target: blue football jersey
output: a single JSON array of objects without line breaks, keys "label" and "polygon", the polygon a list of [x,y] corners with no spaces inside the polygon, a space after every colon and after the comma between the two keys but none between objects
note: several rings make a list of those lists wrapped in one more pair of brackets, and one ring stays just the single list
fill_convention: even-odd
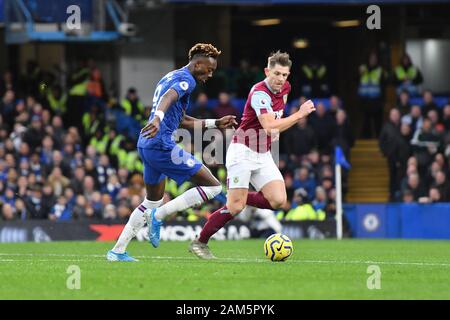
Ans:
[{"label": "blue football jersey", "polygon": [[152,111],[149,118],[149,121],[153,120],[154,114],[162,96],[170,89],[175,90],[178,94],[178,99],[175,104],[171,105],[165,114],[164,118],[160,125],[160,131],[152,138],[145,138],[140,134],[137,145],[137,147],[142,148],[168,150],[174,149],[175,143],[172,138],[173,132],[178,128],[186,110],[188,109],[190,101],[190,95],[195,88],[196,82],[186,66],[183,68],[173,71],[164,76],[158,83],[154,94],[153,101]]}]

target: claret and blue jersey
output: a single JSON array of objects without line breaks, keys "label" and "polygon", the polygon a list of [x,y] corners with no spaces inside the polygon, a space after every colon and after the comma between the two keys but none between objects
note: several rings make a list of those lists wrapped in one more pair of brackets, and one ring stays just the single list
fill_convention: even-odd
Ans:
[{"label": "claret and blue jersey", "polygon": [[173,138],[173,133],[179,126],[190,103],[190,95],[196,86],[196,82],[194,78],[187,68],[183,68],[173,71],[164,76],[158,83],[154,94],[152,110],[149,120],[150,122],[153,118],[157,107],[163,95],[170,89],[175,90],[178,94],[178,99],[166,112],[163,120],[160,124],[160,129],[156,135],[152,138],[146,138],[140,133],[137,145],[139,153],[144,164],[144,180],[146,184],[157,184],[167,176],[173,179],[180,184],[187,180],[201,168],[202,164],[192,155],[177,146]]}]

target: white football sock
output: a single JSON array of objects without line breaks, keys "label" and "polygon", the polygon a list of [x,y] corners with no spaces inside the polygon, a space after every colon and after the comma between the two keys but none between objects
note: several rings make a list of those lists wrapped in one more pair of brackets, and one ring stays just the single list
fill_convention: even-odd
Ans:
[{"label": "white football sock", "polygon": [[120,254],[125,252],[127,247],[129,243],[141,228],[145,225],[146,221],[144,215],[145,209],[157,208],[163,203],[163,199],[156,201],[152,201],[145,199],[132,213],[117,242],[115,246],[112,251]]},{"label": "white football sock", "polygon": [[187,190],[186,192],[167,203],[162,206],[156,210],[155,217],[158,220],[163,220],[168,216],[172,214],[177,212],[182,211],[193,206],[198,205],[213,198],[219,194],[222,190],[221,186],[200,186]]}]

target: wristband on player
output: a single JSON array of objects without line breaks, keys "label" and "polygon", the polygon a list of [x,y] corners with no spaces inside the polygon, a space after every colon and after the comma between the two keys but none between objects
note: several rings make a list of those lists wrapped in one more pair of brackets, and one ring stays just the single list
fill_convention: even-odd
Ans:
[{"label": "wristband on player", "polygon": [[162,122],[164,117],[164,112],[160,110],[156,110],[158,111],[155,111],[155,116],[158,116],[160,120],[160,122]]},{"label": "wristband on player", "polygon": [[218,127],[216,125],[216,119],[205,119],[205,127],[209,129],[210,128],[214,128]]}]

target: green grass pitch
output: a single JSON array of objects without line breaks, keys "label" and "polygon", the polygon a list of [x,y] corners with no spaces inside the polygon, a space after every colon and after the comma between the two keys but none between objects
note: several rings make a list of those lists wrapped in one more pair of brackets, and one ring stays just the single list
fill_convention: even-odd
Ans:
[{"label": "green grass pitch", "polygon": [[[287,262],[272,262],[264,257],[263,239],[235,241],[212,241],[210,247],[219,259],[214,261],[201,261],[187,252],[188,242],[162,242],[160,248],[154,249],[147,243],[132,242],[128,249],[130,254],[140,259],[139,263],[125,263],[109,262],[103,257],[113,244],[97,242],[68,242],[0,244],[0,299],[152,299],[182,300],[189,299],[212,300],[244,299],[249,300],[276,299],[450,299],[450,241],[358,240],[304,240],[294,241],[294,252]],[[72,274],[67,272],[70,265],[77,265],[81,272],[79,290],[67,289],[67,280]],[[368,284],[375,284],[367,268],[372,265],[379,266],[381,289],[368,289]]]}]

